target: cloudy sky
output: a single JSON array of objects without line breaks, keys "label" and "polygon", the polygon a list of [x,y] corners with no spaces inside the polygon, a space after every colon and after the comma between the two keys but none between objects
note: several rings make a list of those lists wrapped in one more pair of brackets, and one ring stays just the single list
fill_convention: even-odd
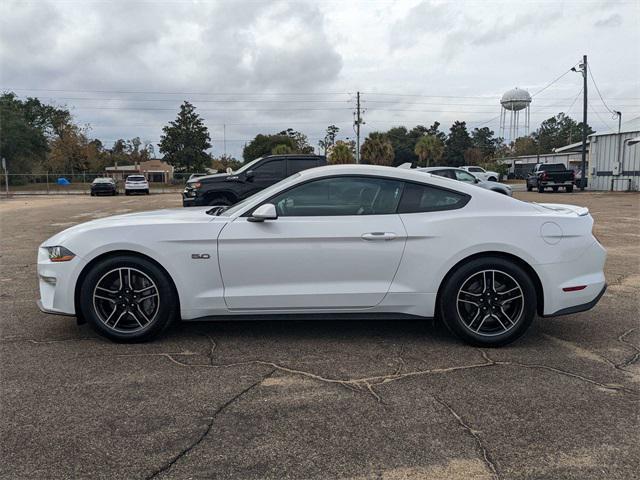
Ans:
[{"label": "cloudy sky", "polygon": [[437,119],[447,129],[453,120],[466,120],[470,128],[487,125],[498,132],[499,98],[504,91],[517,86],[535,94],[560,76],[559,80],[533,97],[531,126],[561,110],[577,118],[581,115],[581,75],[567,71],[586,54],[606,107],[590,82],[590,123],[599,131],[616,125],[607,109],[622,110],[624,121],[640,116],[640,1],[441,1],[413,0],[391,1],[134,1],[0,1],[0,88],[69,107],[78,123],[91,125],[91,135],[110,145],[115,139],[136,137],[157,144],[163,126],[176,116],[178,105],[185,99],[195,104],[211,132],[214,155],[223,153],[225,132],[227,153],[240,157],[243,144],[257,133],[273,133],[289,127],[305,132],[314,146],[329,123],[339,125],[342,137],[354,137],[352,125],[356,91],[361,91],[366,133],[399,125],[430,124]]}]

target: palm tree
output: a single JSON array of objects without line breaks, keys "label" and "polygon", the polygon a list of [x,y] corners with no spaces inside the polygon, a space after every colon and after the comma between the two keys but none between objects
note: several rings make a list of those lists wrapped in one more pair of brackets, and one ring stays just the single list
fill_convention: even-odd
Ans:
[{"label": "palm tree", "polygon": [[337,141],[329,150],[328,164],[349,164],[355,161],[353,152],[350,146],[346,143],[342,141]]},{"label": "palm tree", "polygon": [[361,156],[364,162],[370,164],[375,165],[392,166],[395,157],[393,147],[387,136],[385,134],[377,132],[372,132],[364,142],[361,148]]},{"label": "palm tree", "polygon": [[418,157],[420,166],[429,166],[432,160],[435,163],[441,159],[444,151],[444,144],[439,138],[433,135],[425,135],[420,137],[416,144],[414,151]]}]

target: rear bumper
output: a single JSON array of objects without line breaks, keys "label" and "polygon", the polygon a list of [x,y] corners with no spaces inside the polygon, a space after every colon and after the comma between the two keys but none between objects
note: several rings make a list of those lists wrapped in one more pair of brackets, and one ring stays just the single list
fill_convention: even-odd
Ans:
[{"label": "rear bumper", "polygon": [[[606,280],[604,274],[604,266],[606,259],[606,251],[596,240],[581,253],[578,260],[559,263],[532,265],[539,276],[544,292],[544,308],[542,313],[543,317],[569,314],[587,310],[595,306],[604,293],[606,286]],[[584,287],[580,289],[564,291],[578,286]]]},{"label": "rear bumper", "polygon": [[596,297],[592,300],[586,303],[569,307],[564,308],[553,313],[543,315],[544,318],[555,317],[565,315],[573,314],[590,310],[592,308],[596,305],[604,294],[608,285],[605,283],[601,290]]}]

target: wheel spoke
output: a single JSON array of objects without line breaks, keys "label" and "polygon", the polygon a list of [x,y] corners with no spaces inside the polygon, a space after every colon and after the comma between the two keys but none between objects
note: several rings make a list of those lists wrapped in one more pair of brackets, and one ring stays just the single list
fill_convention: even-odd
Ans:
[{"label": "wheel spoke", "polygon": [[144,312],[140,307],[141,306],[137,305],[137,309],[142,316],[148,325],[149,322],[150,324],[150,320]]},{"label": "wheel spoke", "polygon": [[95,294],[94,297],[94,298],[107,301],[111,303],[117,303],[115,299],[108,297],[103,296]]},{"label": "wheel spoke", "polygon": [[483,317],[482,320],[476,330],[475,330],[477,334],[479,332],[486,320],[489,316],[490,315],[487,315]]},{"label": "wheel spoke", "polygon": [[515,323],[515,321],[511,319],[511,317],[504,311],[503,307],[500,307],[500,311],[504,317],[508,320],[511,325],[514,325]]},{"label": "wheel spoke", "polygon": [[132,290],[136,293],[140,293],[150,289],[154,289],[156,288],[155,285],[151,285],[140,289],[134,290]]},{"label": "wheel spoke", "polygon": [[498,322],[502,327],[504,331],[508,330],[508,329],[503,323],[500,319],[498,315],[496,314],[492,314],[491,317],[496,319]]},{"label": "wheel spoke", "polygon": [[117,319],[114,323],[112,327],[114,329],[115,329],[119,322],[126,313],[126,311],[122,311],[118,318]]},{"label": "wheel spoke", "polygon": [[136,301],[136,303],[140,304],[142,302],[151,298],[157,297],[158,295],[158,293],[154,293],[138,298]]},{"label": "wheel spoke", "polygon": [[128,315],[130,315],[138,324],[142,329],[143,326],[141,322],[140,322],[138,318],[134,313],[134,312],[129,310],[128,312],[127,310]]}]

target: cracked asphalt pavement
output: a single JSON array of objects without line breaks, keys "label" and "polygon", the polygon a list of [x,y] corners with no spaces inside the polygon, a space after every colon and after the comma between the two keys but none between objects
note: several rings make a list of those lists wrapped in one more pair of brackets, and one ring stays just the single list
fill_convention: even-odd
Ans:
[{"label": "cracked asphalt pavement", "polygon": [[596,222],[595,233],[608,250],[606,273],[610,288],[592,311],[553,319],[537,319],[528,333],[513,345],[498,349],[476,349],[458,342],[437,321],[267,321],[179,323],[155,343],[119,346],[97,336],[85,325],[77,326],[74,319],[44,315],[37,310],[36,248],[44,239],[70,225],[106,215],[181,205],[178,195],[153,195],[146,197],[31,196],[0,200],[0,478],[80,478],[353,479],[640,479],[640,195],[620,193],[543,194],[516,192],[522,200],[588,205]]}]

